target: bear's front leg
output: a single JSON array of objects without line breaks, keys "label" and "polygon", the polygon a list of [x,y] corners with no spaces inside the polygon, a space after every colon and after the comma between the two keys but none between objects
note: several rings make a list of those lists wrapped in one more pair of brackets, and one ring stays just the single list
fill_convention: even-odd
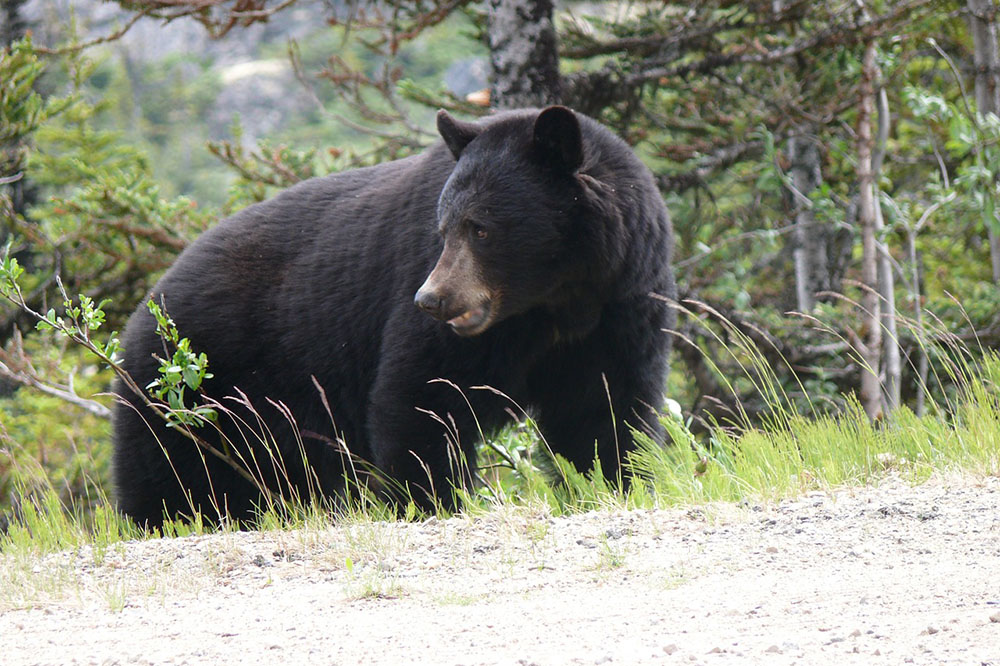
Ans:
[{"label": "bear's front leg", "polygon": [[585,338],[556,347],[538,364],[531,376],[531,400],[536,410],[541,433],[552,452],[561,455],[582,471],[592,468],[597,453],[606,479],[628,481],[621,473],[621,465],[627,454],[635,448],[632,428],[643,432],[657,442],[664,443],[665,433],[659,417],[664,398],[670,337],[662,331],[663,312],[648,306],[644,316],[636,316],[636,307],[606,310],[596,330]]},{"label": "bear's front leg", "polygon": [[403,509],[411,499],[420,509],[433,512],[438,506],[450,511],[457,506],[455,488],[470,489],[475,465],[475,445],[479,439],[479,429],[475,418],[459,391],[451,383],[440,381],[405,364],[386,364],[380,372],[369,400],[367,422],[370,448],[369,459],[376,466],[375,479],[383,497]]}]

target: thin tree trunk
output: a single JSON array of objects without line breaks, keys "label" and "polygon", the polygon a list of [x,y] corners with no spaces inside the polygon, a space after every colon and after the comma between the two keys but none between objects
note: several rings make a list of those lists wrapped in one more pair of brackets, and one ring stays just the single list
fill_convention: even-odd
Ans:
[{"label": "thin tree trunk", "polygon": [[821,182],[820,154],[814,138],[803,128],[801,132],[788,139],[789,169],[794,215],[793,258],[795,274],[797,308],[799,312],[810,312],[816,304],[816,293],[829,290],[831,285],[827,253],[827,233],[818,227],[808,196]]},{"label": "thin tree trunk", "polygon": [[[23,38],[29,30],[29,26],[22,14],[26,4],[26,0],[0,0],[0,48],[10,46],[13,42]],[[7,184],[11,204],[15,215],[22,216],[37,202],[37,193],[33,184],[21,172],[21,177]],[[11,221],[5,221],[0,227],[0,248],[4,245],[12,232]],[[7,143],[0,147],[16,151],[17,146]],[[25,257],[23,253],[19,253],[18,258],[25,265]]]},{"label": "thin tree trunk", "polygon": [[24,37],[28,27],[27,23],[23,18],[21,13],[23,8],[27,4],[27,0],[2,0],[0,3],[0,46],[9,46],[15,41]]},{"label": "thin tree trunk", "polygon": [[[833,281],[830,272],[829,249],[831,237],[830,230],[817,224],[809,194],[822,183],[821,157],[814,127],[803,125],[795,129],[796,133],[789,138],[787,144],[794,230],[791,240],[793,245],[793,257],[797,311],[808,314],[815,307],[818,293],[831,291]],[[805,92],[810,80],[802,61],[795,58],[788,58],[788,65],[793,68],[801,90]],[[776,18],[786,10],[786,0],[772,0],[772,12]],[[786,37],[786,31],[778,29],[781,35]]]},{"label": "thin tree trunk", "polygon": [[547,105],[560,102],[561,84],[556,36],[553,20],[553,0],[490,0],[488,6],[488,34],[491,68],[491,107],[502,109]]},{"label": "thin tree trunk", "polygon": [[878,289],[878,259],[877,218],[874,185],[872,121],[875,107],[876,47],[874,40],[870,40],[866,45],[862,62],[857,135],[859,194],[859,209],[858,218],[862,234],[862,263],[861,278],[863,292],[861,298],[861,315],[863,324],[856,343],[863,362],[860,390],[860,401],[868,416],[873,420],[882,416],[882,398],[879,377],[881,365],[882,332],[881,321],[881,301]]},{"label": "thin tree trunk", "polygon": [[[888,247],[883,236],[884,222],[881,208],[878,182],[885,153],[890,121],[888,99],[885,89],[880,84],[878,94],[878,132],[872,164],[872,184],[875,213],[875,231],[878,244],[878,286],[881,303],[881,326],[883,333],[884,377],[883,386],[886,410],[891,413],[898,407],[900,400],[901,368],[901,356],[897,326],[897,315],[895,299],[895,281]],[[872,76],[881,76],[877,66]]]},{"label": "thin tree trunk", "polygon": [[[995,0],[968,0],[970,27],[974,43],[975,87],[976,108],[980,114],[991,113],[1000,114],[1000,55],[998,51],[996,17],[998,6]],[[987,220],[987,230],[989,242],[993,281],[1000,284],[1000,235],[997,231],[998,219]]]},{"label": "thin tree trunk", "polygon": [[[907,251],[910,267],[910,288],[914,302],[914,318],[918,343],[918,379],[915,412],[918,417],[922,417],[925,412],[929,363],[923,316],[922,293],[920,274],[920,264],[916,246],[916,238],[922,224],[915,227],[907,229]],[[925,213],[925,218],[930,217]]]}]

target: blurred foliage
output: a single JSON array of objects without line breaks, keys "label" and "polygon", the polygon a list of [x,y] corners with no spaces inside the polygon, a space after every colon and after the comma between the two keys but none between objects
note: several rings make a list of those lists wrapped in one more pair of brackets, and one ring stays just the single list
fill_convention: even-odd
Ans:
[{"label": "blurred foliage", "polygon": [[[110,489],[111,435],[110,420],[67,405],[63,399],[32,390],[21,390],[12,398],[0,399],[0,511],[16,509],[24,492],[52,487],[65,506],[102,501],[95,489]],[[55,335],[36,334],[25,340],[24,352],[30,356],[35,370],[49,377],[72,376],[74,389],[82,395],[95,396],[107,390],[111,377],[109,371],[100,369],[84,350],[67,345],[67,340],[57,340]],[[111,401],[106,397],[100,399],[108,405]]]}]

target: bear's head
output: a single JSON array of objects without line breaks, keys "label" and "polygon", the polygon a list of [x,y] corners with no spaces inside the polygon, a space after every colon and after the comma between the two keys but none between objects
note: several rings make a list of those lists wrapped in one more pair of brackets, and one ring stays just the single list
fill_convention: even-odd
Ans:
[{"label": "bear's head", "polygon": [[579,283],[584,258],[574,234],[585,217],[588,197],[577,173],[584,161],[585,142],[577,114],[565,107],[555,106],[541,110],[504,113],[484,124],[460,122],[441,110],[436,121],[443,140],[457,162],[441,193],[438,208],[438,229],[445,243],[437,263],[415,296],[415,305],[447,324],[460,336],[476,336],[506,318],[540,306],[559,308],[571,298],[572,285]]}]

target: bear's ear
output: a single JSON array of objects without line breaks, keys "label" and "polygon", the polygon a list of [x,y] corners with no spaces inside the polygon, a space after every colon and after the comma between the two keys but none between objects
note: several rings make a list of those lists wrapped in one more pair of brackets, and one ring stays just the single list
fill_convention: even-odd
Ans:
[{"label": "bear's ear", "polygon": [[482,131],[476,125],[454,119],[448,112],[442,109],[437,112],[437,130],[457,161],[465,147]]},{"label": "bear's ear", "polygon": [[568,174],[575,173],[583,161],[583,149],[580,125],[574,112],[563,106],[550,106],[539,113],[534,125],[534,141],[536,154],[543,163],[558,171]]}]

